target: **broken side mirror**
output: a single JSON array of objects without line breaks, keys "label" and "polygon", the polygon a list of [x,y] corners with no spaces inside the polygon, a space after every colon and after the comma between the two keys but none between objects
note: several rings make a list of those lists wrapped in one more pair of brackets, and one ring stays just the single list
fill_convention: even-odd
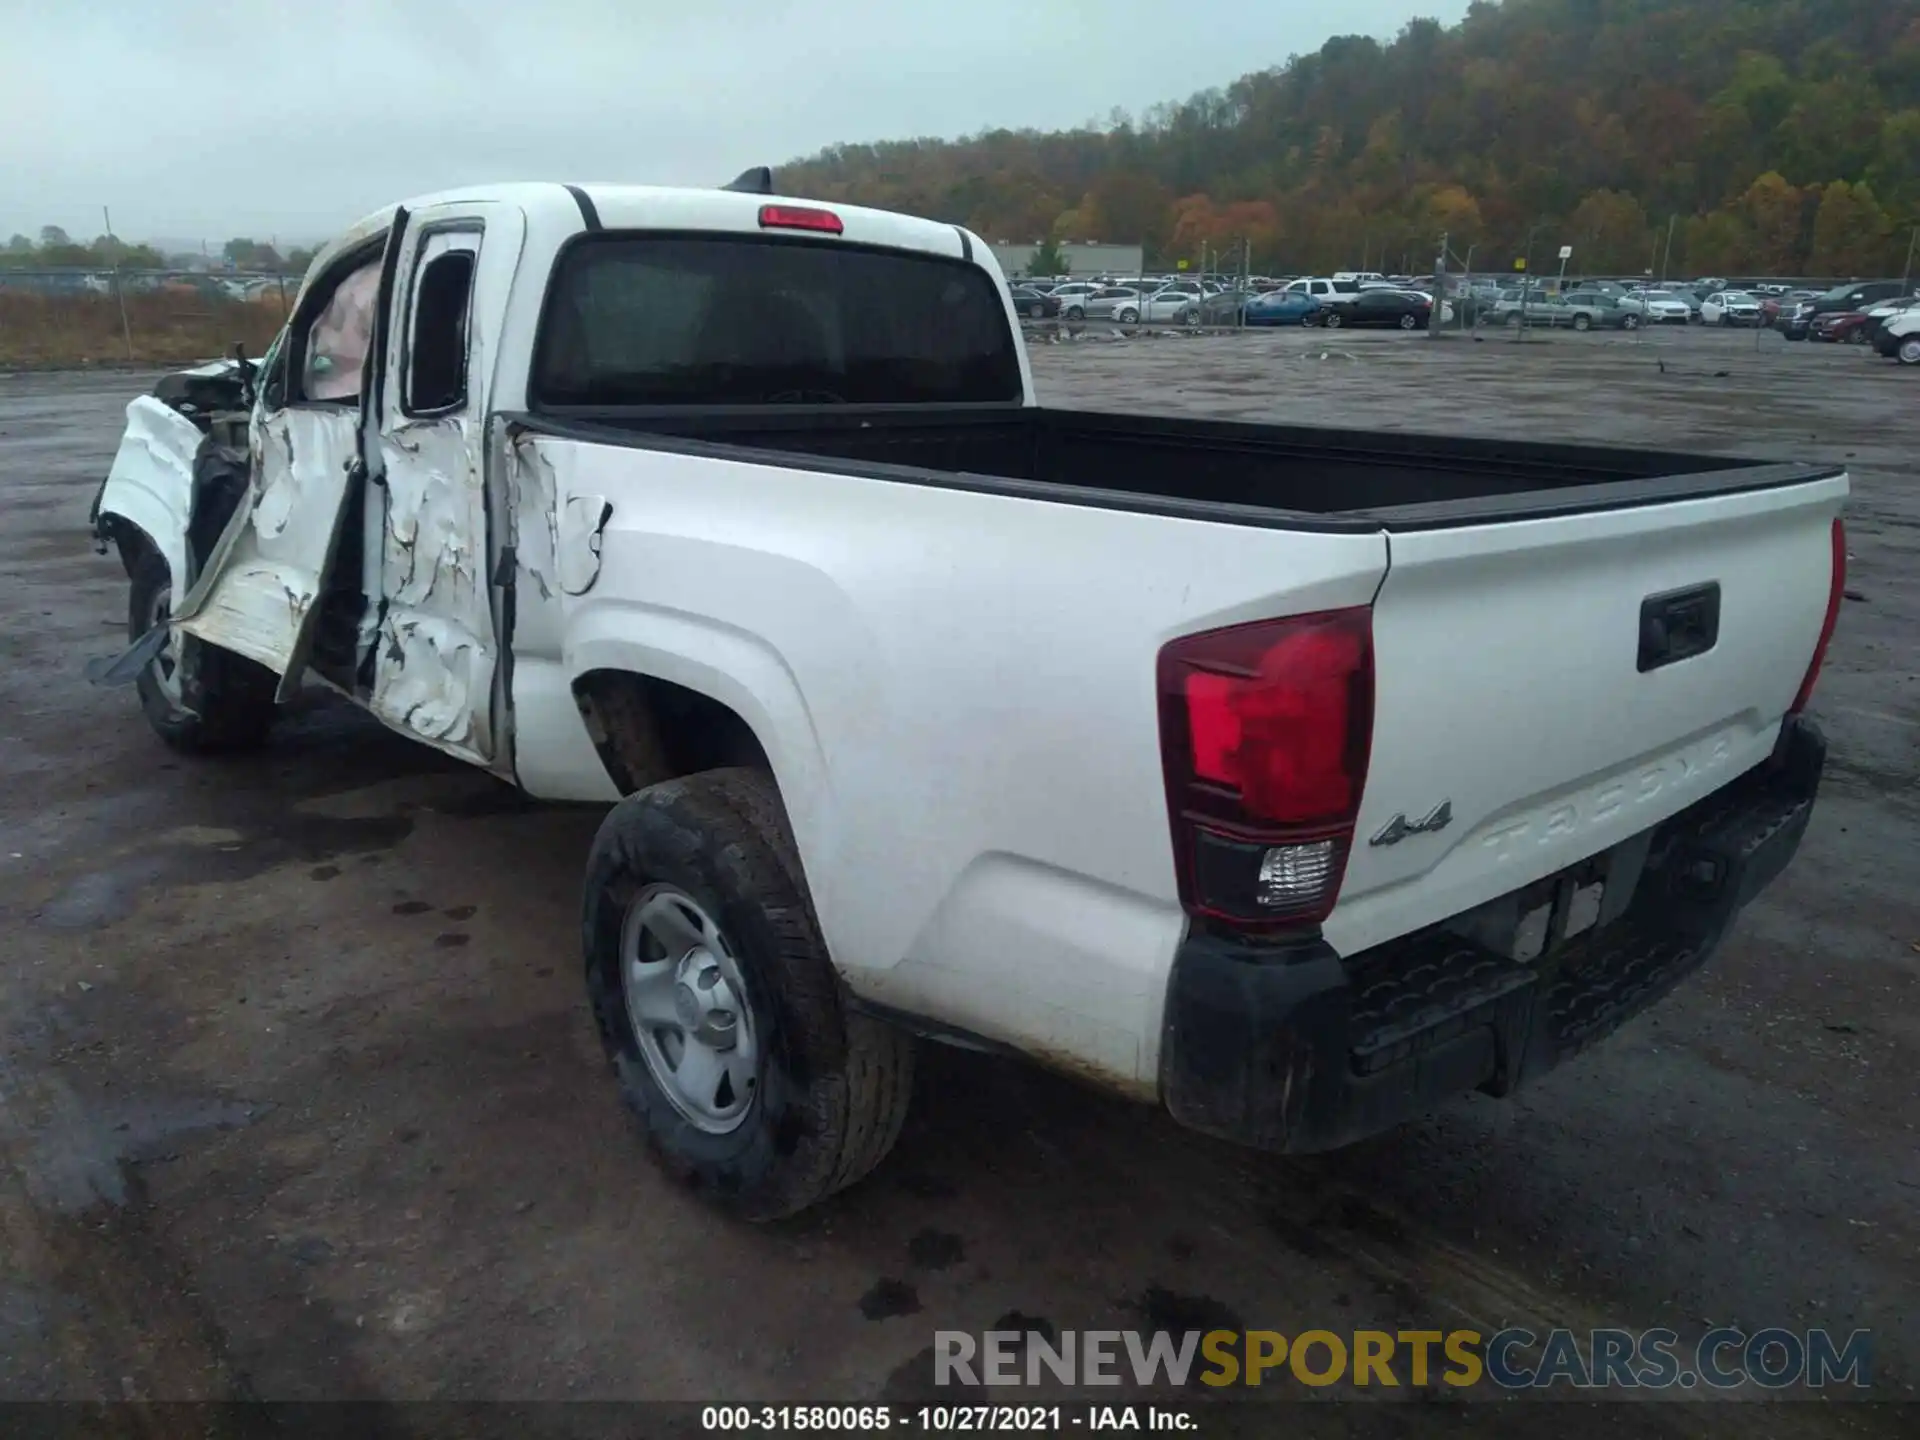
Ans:
[{"label": "broken side mirror", "polygon": [[246,357],[244,342],[236,341],[233,346],[232,354],[236,367],[236,375],[240,385],[242,408],[251,409],[256,401],[256,378],[259,367]]}]

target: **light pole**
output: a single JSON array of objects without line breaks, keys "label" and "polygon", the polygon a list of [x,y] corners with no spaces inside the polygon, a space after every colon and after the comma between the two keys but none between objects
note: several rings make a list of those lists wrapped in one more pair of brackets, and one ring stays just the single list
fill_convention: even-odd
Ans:
[{"label": "light pole", "polygon": [[1523,251],[1523,279],[1520,318],[1520,324],[1516,331],[1515,338],[1517,342],[1525,333],[1527,326],[1527,312],[1530,295],[1532,274],[1531,263],[1531,251],[1534,240],[1540,231],[1546,228],[1550,222],[1542,221],[1537,223],[1528,231]]}]

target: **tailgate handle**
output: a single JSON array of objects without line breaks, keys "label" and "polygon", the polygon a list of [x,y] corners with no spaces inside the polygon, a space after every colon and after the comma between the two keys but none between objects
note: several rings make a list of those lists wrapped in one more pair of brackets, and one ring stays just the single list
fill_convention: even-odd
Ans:
[{"label": "tailgate handle", "polygon": [[1709,582],[1644,598],[1641,608],[1637,667],[1641,674],[1709,652],[1718,641],[1721,592],[1717,582]]}]

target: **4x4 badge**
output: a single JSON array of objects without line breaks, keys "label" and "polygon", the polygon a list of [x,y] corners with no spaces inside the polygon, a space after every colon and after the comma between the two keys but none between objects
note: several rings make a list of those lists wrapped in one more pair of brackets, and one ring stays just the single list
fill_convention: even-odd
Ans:
[{"label": "4x4 badge", "polygon": [[1411,836],[1438,832],[1452,823],[1451,799],[1445,799],[1425,816],[1410,822],[1404,813],[1396,815],[1370,839],[1370,845],[1376,847],[1393,845]]}]

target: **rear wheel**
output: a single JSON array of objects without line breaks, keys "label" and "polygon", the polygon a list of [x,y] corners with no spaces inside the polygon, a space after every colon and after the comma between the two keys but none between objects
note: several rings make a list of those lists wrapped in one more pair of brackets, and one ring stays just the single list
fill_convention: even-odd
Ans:
[{"label": "rear wheel", "polygon": [[1084,311],[1081,306],[1070,306],[1063,312],[1064,318],[1070,321],[1079,321],[1084,319]]},{"label": "rear wheel", "polygon": [[1592,327],[1592,320],[1586,313],[1579,313],[1573,318],[1572,327],[1579,332],[1589,331]]},{"label": "rear wheel", "polygon": [[[151,729],[169,746],[185,752],[209,753],[250,749],[264,742],[275,716],[278,677],[262,665],[192,638],[176,636],[139,674],[135,686]],[[129,601],[129,640],[137,641],[154,627],[170,622],[173,597],[170,569],[164,556],[148,545],[134,565]]]},{"label": "rear wheel", "polygon": [[1630,331],[1637,330],[1640,326],[1640,320],[1639,316],[1631,313],[1625,316],[1623,320],[1623,328]]},{"label": "rear wheel", "polygon": [[1137,323],[1139,318],[1139,312],[1131,308],[1125,308],[1116,312],[1115,318],[1118,324],[1129,325]]},{"label": "rear wheel", "polygon": [[747,769],[720,769],[656,785],[620,801],[603,822],[588,859],[582,919],[587,988],[602,1041],[626,1102],[664,1168],[716,1205],[749,1220],[769,1220],[797,1212],[860,1179],[880,1162],[896,1140],[910,1100],[914,1053],[912,1038],[890,1025],[848,1010],[815,918],[783,807],[770,777]]}]

